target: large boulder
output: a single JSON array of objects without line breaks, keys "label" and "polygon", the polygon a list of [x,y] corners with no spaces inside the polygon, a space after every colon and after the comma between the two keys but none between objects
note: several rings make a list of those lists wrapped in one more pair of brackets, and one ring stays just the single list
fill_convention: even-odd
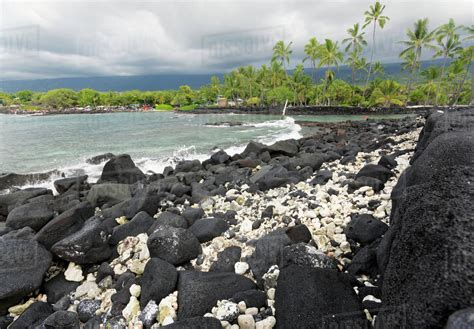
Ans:
[{"label": "large boulder", "polygon": [[31,228],[36,231],[38,231],[55,216],[54,212],[52,208],[48,203],[38,202],[30,203],[14,208],[9,214],[6,221],[6,225],[14,229],[20,229],[27,226]]},{"label": "large boulder", "polygon": [[274,231],[258,239],[255,243],[255,250],[252,255],[248,258],[248,262],[253,273],[258,282],[259,286],[263,286],[263,282],[262,277],[272,265],[279,265],[282,259],[284,247],[294,243],[284,231]]},{"label": "large boulder", "polygon": [[298,165],[303,168],[304,167],[310,167],[314,170],[312,171],[319,170],[322,165],[326,160],[326,158],[324,155],[317,153],[300,153],[298,156],[297,160]]},{"label": "large boulder", "polygon": [[132,184],[138,181],[144,180],[146,177],[144,173],[140,169],[135,166],[135,164],[129,155],[123,154],[124,155],[119,155],[109,160],[104,166],[99,182],[112,182],[124,184]]},{"label": "large boulder", "polygon": [[145,190],[133,196],[133,198],[128,201],[126,210],[124,214],[128,218],[132,218],[138,213],[143,211],[147,213],[151,216],[154,216],[157,212],[159,206],[160,198],[159,196],[149,191]]},{"label": "large boulder", "polygon": [[290,245],[283,248],[283,253],[282,258],[280,263],[280,267],[285,267],[292,264],[317,268],[337,269],[337,263],[334,258],[331,258],[313,246],[301,242],[296,244]]},{"label": "large boulder", "polygon": [[472,131],[472,127],[474,124],[474,114],[471,108],[469,109],[445,112],[439,111],[432,113],[428,118],[420,134],[415,153],[410,162],[414,163],[425,150],[429,144],[439,136],[446,133],[467,132]]},{"label": "large boulder", "polygon": [[4,173],[0,174],[0,191],[14,188],[25,185],[48,180],[54,175],[58,175],[60,171],[54,170],[48,172],[42,173],[23,174],[9,173]]},{"label": "large boulder", "polygon": [[114,227],[109,241],[110,244],[115,245],[119,243],[122,240],[129,236],[136,236],[142,233],[146,233],[155,221],[149,214],[143,211],[135,215],[132,220],[124,224]]},{"label": "large boulder", "polygon": [[21,190],[8,194],[0,195],[0,215],[6,217],[11,210],[16,206],[20,205],[24,203],[28,200],[41,195],[52,194],[51,190],[44,188],[29,188]]},{"label": "large boulder", "polygon": [[229,228],[229,224],[224,220],[220,218],[216,218],[210,217],[212,218],[205,218],[197,220],[189,229],[198,239],[202,243],[210,241],[216,237],[221,235],[223,233]]},{"label": "large boulder", "polygon": [[[386,236],[391,239],[388,263],[384,273],[383,290],[383,308],[389,311],[379,313],[378,320],[385,328],[395,328],[403,320],[409,327],[428,328],[442,328],[452,312],[471,305],[474,288],[472,281],[474,274],[474,263],[467,260],[467,255],[474,255],[474,228],[472,218],[474,207],[472,202],[471,183],[474,178],[471,167],[449,167],[439,171],[426,183],[407,187],[392,216],[396,217],[391,227],[394,233]],[[406,307],[400,308],[400,304]]]},{"label": "large boulder", "polygon": [[197,208],[189,207],[182,212],[182,216],[185,218],[188,223],[188,226],[192,226],[197,220],[203,218],[205,214],[204,210],[201,208]]},{"label": "large boulder", "polygon": [[388,225],[369,214],[362,214],[358,215],[355,215],[347,225],[344,231],[347,237],[348,238],[360,243],[363,245],[366,245],[371,243],[382,236],[388,229]]},{"label": "large boulder", "polygon": [[93,217],[86,221],[83,227],[78,231],[66,237],[53,245],[51,251],[56,255],[63,259],[79,264],[91,264],[98,263],[109,258],[112,253],[112,251],[108,243],[108,233],[102,225],[102,219],[98,217]]},{"label": "large boulder", "polygon": [[40,287],[44,276],[51,263],[52,257],[50,253],[40,244],[33,240],[23,240],[7,239],[0,238],[0,300],[0,315],[6,314],[7,308],[17,303],[23,298],[35,290]]},{"label": "large boulder", "polygon": [[84,202],[64,212],[47,223],[36,235],[35,239],[49,249],[57,242],[78,231],[83,225],[85,221],[94,215],[94,209],[88,202]]},{"label": "large boulder", "polygon": [[170,226],[178,228],[182,228],[184,229],[188,228],[188,223],[184,217],[180,215],[167,211],[160,213],[157,218],[154,222],[152,226],[148,229],[148,234],[151,235],[158,227],[163,226]]},{"label": "large boulder", "polygon": [[52,307],[47,303],[38,301],[31,304],[11,325],[7,328],[12,329],[39,328],[41,328],[43,323],[53,312]]},{"label": "large boulder", "polygon": [[236,293],[253,289],[255,289],[255,284],[249,279],[243,276],[232,273],[218,273],[187,271],[179,271],[178,290],[178,319],[181,320],[197,316],[201,316],[210,311],[217,302],[219,300],[232,298]]},{"label": "large boulder", "polygon": [[474,253],[474,228],[472,218],[473,209],[472,196],[474,140],[471,130],[474,117],[471,111],[457,111],[450,113],[435,113],[429,117],[421,134],[414,156],[411,161],[412,165],[401,177],[392,194],[393,199],[390,229],[385,235],[377,250],[377,259],[384,270],[382,310],[377,317],[377,325],[388,328],[396,328],[403,320],[406,327],[433,328],[444,328],[452,312],[471,306],[474,289],[472,282],[474,275],[474,265],[466,256]]},{"label": "large boulder", "polygon": [[356,179],[360,177],[369,177],[377,179],[385,184],[392,175],[393,177],[393,174],[391,170],[381,165],[370,164],[366,164],[358,173],[357,172]]},{"label": "large boulder", "polygon": [[127,184],[108,183],[99,184],[93,185],[87,195],[87,200],[91,205],[96,206],[101,206],[107,203],[116,204],[132,197],[132,186]]},{"label": "large boulder", "polygon": [[279,141],[268,147],[268,151],[272,154],[276,153],[277,154],[281,154],[285,155],[292,156],[296,155],[298,152],[298,144],[296,140],[292,139],[288,140]]},{"label": "large boulder", "polygon": [[154,232],[154,233],[149,236],[147,244],[151,256],[160,258],[174,265],[181,265],[195,258],[199,255],[201,247],[197,238],[189,231],[185,229],[168,226],[159,226]]},{"label": "large boulder", "polygon": [[146,306],[150,300],[154,300],[158,304],[164,298],[174,291],[177,283],[178,273],[175,267],[169,263],[158,258],[151,258],[146,265],[142,278],[141,285],[142,289],[140,299],[140,304],[143,309]]},{"label": "large boulder", "polygon": [[367,328],[368,324],[362,309],[362,306],[352,287],[342,274],[334,270],[295,265],[290,265],[281,270],[278,278],[275,301],[277,328],[342,328],[349,324],[351,328]]},{"label": "large boulder", "polygon": [[81,176],[65,178],[54,181],[54,186],[58,193],[63,193],[71,189],[77,190],[78,191],[84,188],[84,184],[87,180],[88,176],[86,175],[82,175],[84,176]]},{"label": "large boulder", "polygon": [[432,177],[440,170],[448,167],[465,166],[474,167],[474,132],[458,132],[456,133],[446,133],[439,136],[430,143],[429,145],[425,146],[424,152],[420,155],[407,174],[406,186],[410,186],[418,184],[422,184],[433,179]]}]

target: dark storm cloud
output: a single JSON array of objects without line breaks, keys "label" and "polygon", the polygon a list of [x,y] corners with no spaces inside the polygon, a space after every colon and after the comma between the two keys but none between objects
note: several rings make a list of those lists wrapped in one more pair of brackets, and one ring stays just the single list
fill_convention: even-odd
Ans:
[{"label": "dark storm cloud", "polygon": [[[238,65],[259,64],[268,62],[271,56],[271,46],[278,39],[293,40],[292,66],[302,60],[304,43],[314,35],[320,42],[326,38],[341,40],[345,37],[346,29],[356,22],[363,22],[363,13],[373,1],[297,1],[286,0],[274,1],[264,0],[246,1],[226,0],[217,2],[211,1],[150,1],[146,2],[124,1],[14,1],[3,0],[1,5],[0,48],[0,72],[1,80],[79,76],[154,74],[159,73],[195,73],[228,71]],[[473,24],[473,6],[471,1],[465,0],[441,1],[400,1],[390,0],[383,2],[387,5],[386,14],[392,18],[383,31],[377,30],[376,58],[380,61],[396,61],[400,46],[397,42],[404,38],[405,30],[418,18],[429,17],[432,28],[452,18],[461,24]]]}]

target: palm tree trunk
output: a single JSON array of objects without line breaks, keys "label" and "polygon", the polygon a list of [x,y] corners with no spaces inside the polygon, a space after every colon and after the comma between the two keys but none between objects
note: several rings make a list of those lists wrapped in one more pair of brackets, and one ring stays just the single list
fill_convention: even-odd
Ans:
[{"label": "palm tree trunk", "polygon": [[437,88],[436,91],[435,102],[435,106],[438,106],[438,97],[442,81],[442,80],[444,76],[445,69],[447,60],[447,55],[445,54],[442,68],[440,77],[438,80]]},{"label": "palm tree trunk", "polygon": [[374,21],[373,31],[372,40],[372,47],[370,60],[366,83],[364,90],[364,98],[368,86],[371,74],[373,63],[373,58],[375,50],[375,37],[376,25],[376,21]]},{"label": "palm tree trunk", "polygon": [[[457,102],[462,91],[462,89],[469,74],[471,70],[471,68],[472,62],[469,62],[466,72],[457,89],[454,96],[455,96],[454,100],[453,105],[457,105]],[[471,94],[471,103],[473,98],[473,97]]]}]

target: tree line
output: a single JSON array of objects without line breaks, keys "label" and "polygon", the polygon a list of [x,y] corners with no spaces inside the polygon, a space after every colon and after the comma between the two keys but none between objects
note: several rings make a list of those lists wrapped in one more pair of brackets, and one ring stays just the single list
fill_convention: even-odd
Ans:
[{"label": "tree line", "polygon": [[[279,41],[275,44],[270,62],[258,68],[251,65],[237,68],[224,75],[223,82],[214,76],[208,84],[195,89],[185,85],[176,90],[153,91],[101,92],[90,89],[84,89],[78,92],[68,89],[55,89],[44,93],[21,91],[14,94],[0,93],[0,102],[7,105],[18,104],[29,106],[65,107],[80,106],[111,106],[137,104],[141,105],[186,106],[214,106],[219,96],[235,103],[250,106],[277,106],[286,103],[299,106],[313,105],[402,106],[409,104],[428,105],[469,104],[472,98],[470,73],[474,54],[474,46],[467,44],[474,39],[474,26],[458,26],[453,19],[431,30],[427,18],[417,20],[406,32],[406,39],[399,43],[405,47],[399,55],[405,78],[398,81],[385,75],[383,64],[374,60],[376,39],[391,19],[385,15],[386,6],[377,0],[364,14],[364,22],[355,24],[347,29],[347,37],[340,42],[326,38],[320,42],[313,36],[304,47],[305,58],[293,70],[289,70],[293,48],[292,42]],[[441,59],[441,64],[422,69],[421,64],[422,55],[428,50],[433,52],[433,58]],[[340,65],[347,65],[351,71],[350,82],[337,78]],[[314,72],[322,67],[325,72],[323,80],[316,81]],[[304,63],[310,63],[310,72],[305,71]],[[368,34],[371,41],[370,50],[367,39]],[[371,53],[369,58],[364,57],[363,53]]]}]

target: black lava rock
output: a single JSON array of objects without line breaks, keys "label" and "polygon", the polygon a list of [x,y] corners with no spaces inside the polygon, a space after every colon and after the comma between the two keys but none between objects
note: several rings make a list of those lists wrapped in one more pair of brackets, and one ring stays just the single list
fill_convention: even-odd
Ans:
[{"label": "black lava rock", "polygon": [[215,318],[209,317],[203,317],[199,316],[191,318],[188,319],[180,320],[168,325],[162,327],[168,329],[187,329],[191,328],[198,329],[221,329],[222,327],[221,322]]},{"label": "black lava rock", "polygon": [[189,231],[185,229],[168,226],[159,226],[154,233],[150,235],[147,244],[151,256],[160,258],[174,265],[181,265],[197,257],[201,248],[198,239]]},{"label": "black lava rock", "polygon": [[78,282],[67,281],[64,276],[64,273],[60,273],[48,281],[43,284],[43,289],[48,298],[48,303],[53,304],[57,302],[63,297],[74,290],[81,284]]},{"label": "black lava rock", "polygon": [[396,168],[397,164],[397,162],[392,156],[388,155],[383,155],[379,160],[378,165],[380,165],[390,170]]},{"label": "black lava rock", "polygon": [[146,306],[150,300],[154,300],[157,304],[165,297],[174,291],[177,283],[178,274],[176,269],[174,266],[167,262],[158,258],[151,258],[146,265],[142,278],[141,284],[142,290],[140,298],[140,304],[143,309]]},{"label": "black lava rock", "polygon": [[369,177],[377,179],[383,183],[386,183],[391,176],[393,176],[393,174],[391,170],[385,167],[380,165],[369,164],[365,166],[357,173],[356,178],[356,179],[360,177]]},{"label": "black lava rock", "polygon": [[108,243],[108,232],[103,229],[101,218],[94,217],[86,221],[86,222],[81,229],[58,242],[52,246],[51,251],[61,258],[79,264],[92,264],[101,262],[109,258],[112,253],[112,251]]},{"label": "black lava rock", "polygon": [[160,226],[169,226],[177,228],[181,228],[185,229],[188,228],[188,223],[184,217],[180,215],[167,211],[163,212],[162,212],[154,222],[152,226],[148,229],[148,235],[150,235]]},{"label": "black lava rock", "polygon": [[69,311],[57,311],[49,316],[43,323],[44,329],[80,329],[80,324],[79,319],[77,313]]},{"label": "black lava rock", "polygon": [[0,239],[0,283],[0,315],[4,315],[9,307],[16,304],[23,298],[35,290],[40,287],[44,276],[51,263],[52,255],[41,245],[33,240]]},{"label": "black lava rock", "polygon": [[14,208],[8,215],[6,221],[6,225],[14,229],[20,229],[27,226],[31,228],[36,231],[38,231],[51,220],[54,216],[54,212],[52,208],[48,203],[38,202],[28,203],[24,205]]},{"label": "black lava rock", "polygon": [[109,160],[104,166],[99,182],[113,182],[125,184],[132,184],[138,181],[146,179],[146,177],[140,169],[136,167],[133,161],[129,155],[123,154],[124,155],[119,155]]},{"label": "black lava rock", "polygon": [[182,215],[186,220],[188,224],[188,226],[192,226],[197,220],[202,218],[205,214],[203,209],[199,208],[188,207],[183,211]]},{"label": "black lava rock", "polygon": [[38,301],[33,303],[7,328],[12,329],[17,329],[34,328],[41,325],[46,318],[48,318],[53,312],[51,307],[48,303]]},{"label": "black lava rock", "polygon": [[238,292],[255,289],[255,284],[249,279],[243,276],[232,273],[218,273],[187,271],[179,271],[178,288],[178,320],[188,319],[196,316],[200,316],[210,311],[212,307],[216,304],[218,300],[229,299]]},{"label": "black lava rock", "polygon": [[257,307],[259,309],[266,306],[267,302],[267,297],[266,293],[260,290],[256,290],[252,289],[253,290],[249,290],[240,292],[238,292],[232,296],[231,301],[233,301],[236,303],[243,301],[245,302],[247,308],[253,307]]},{"label": "black lava rock", "polygon": [[136,236],[142,233],[146,233],[151,226],[155,223],[155,219],[153,219],[146,211],[141,211],[133,217],[131,221],[122,225],[117,226],[113,229],[112,234],[109,241],[110,244],[115,245],[119,243],[122,240],[129,236]]},{"label": "black lava rock", "polygon": [[229,227],[228,223],[222,219],[218,218],[204,218],[196,221],[189,229],[198,239],[201,243],[209,241],[225,232]]},{"label": "black lava rock", "polygon": [[241,257],[241,248],[236,246],[232,246],[226,248],[222,251],[218,253],[216,262],[211,265],[209,271],[214,272],[234,272],[234,267],[235,263],[239,262]]},{"label": "black lava rock", "polygon": [[345,233],[348,238],[360,243],[366,245],[371,243],[382,236],[388,229],[388,225],[369,214],[361,214],[353,217],[345,229]]},{"label": "black lava rock", "polygon": [[336,271],[328,269],[319,269],[303,266],[291,265],[281,269],[278,279],[275,301],[277,328],[319,328],[340,327],[349,322],[353,328],[364,328],[368,326],[361,305],[350,284]]},{"label": "black lava rock", "polygon": [[94,215],[94,209],[88,202],[84,202],[71,209],[64,212],[47,223],[36,235],[36,240],[48,248],[50,248],[57,242],[63,239],[81,229],[85,221]]}]

